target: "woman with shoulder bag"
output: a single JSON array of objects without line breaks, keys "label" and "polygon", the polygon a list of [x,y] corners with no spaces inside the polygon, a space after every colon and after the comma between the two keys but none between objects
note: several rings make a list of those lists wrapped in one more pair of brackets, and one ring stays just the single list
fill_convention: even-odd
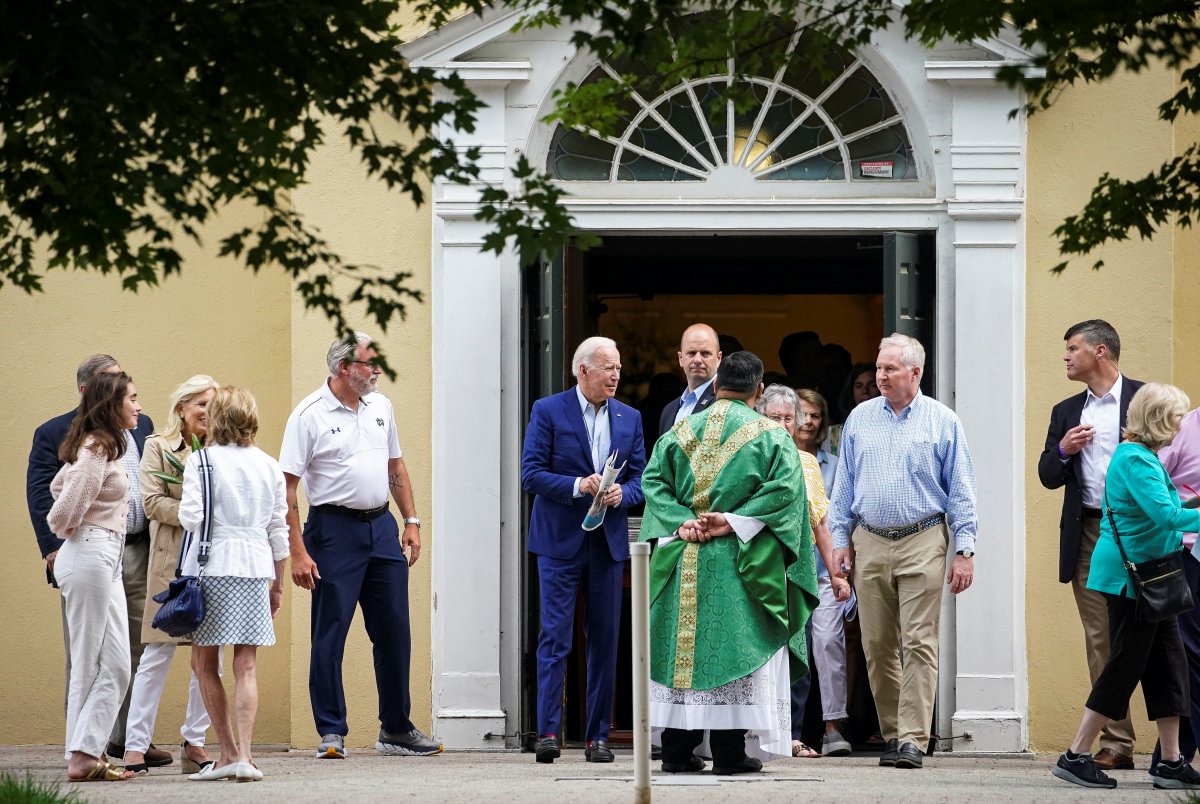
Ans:
[{"label": "woman with shoulder bag", "polygon": [[[199,576],[205,606],[204,619],[192,635],[192,665],[221,747],[220,759],[188,778],[198,781],[220,780],[259,781],[264,778],[251,759],[252,736],[258,705],[256,674],[256,648],[276,643],[272,621],[281,606],[283,576],[289,551],[284,478],[278,462],[253,445],[259,422],[255,400],[248,391],[231,386],[218,389],[208,407],[208,446],[187,459],[178,519],[185,528],[196,533],[208,517],[212,535],[206,562],[202,565],[199,545],[193,540],[183,567],[183,575]],[[237,727],[235,741],[226,694],[217,670],[221,646],[233,644]],[[201,456],[207,460],[210,507],[204,504]]]},{"label": "woman with shoulder bag", "polygon": [[66,754],[69,781],[124,781],[135,774],[108,762],[104,757],[106,742],[130,681],[130,652],[127,611],[122,575],[122,558],[129,506],[129,479],[121,463],[127,444],[125,431],[136,427],[141,409],[130,376],[123,372],[97,374],[86,384],[79,407],[59,450],[59,458],[65,462],[49,487],[55,501],[46,518],[52,532],[64,541],[54,563],[55,580],[62,592],[64,613],[71,637],[71,666],[66,721]]},{"label": "woman with shoulder bag", "polygon": [[[186,638],[174,638],[151,625],[161,605],[153,599],[174,580],[183,539],[178,513],[182,484],[166,478],[183,474],[178,468],[192,452],[193,438],[203,444],[207,434],[206,408],[219,386],[211,376],[200,374],[185,380],[171,394],[165,430],[146,439],[140,466],[139,482],[150,531],[150,554],[145,608],[141,638],[146,647],[133,681],[127,730],[125,764],[129,770],[145,774],[148,769],[145,756],[153,734],[157,711],[177,644],[187,642]],[[205,733],[210,723],[195,674],[190,679],[185,719],[181,731],[182,740],[180,754],[181,773],[195,773],[211,762],[204,748]]]},{"label": "woman with shoulder bag", "polygon": [[[1138,586],[1153,579],[1146,565],[1161,559],[1181,558],[1182,532],[1200,530],[1200,511],[1186,509],[1156,453],[1172,441],[1190,404],[1187,396],[1175,386],[1147,382],[1130,401],[1123,441],[1115,450],[1105,477],[1105,512],[1098,541],[1092,555],[1087,587],[1105,596],[1109,620],[1110,657],[1089,695],[1077,736],[1051,772],[1059,778],[1085,787],[1112,788],[1118,783],[1095,766],[1089,750],[1107,721],[1125,718],[1134,689],[1141,681],[1148,717],[1156,722],[1163,760],[1151,772],[1154,788],[1200,790],[1200,776],[1181,756],[1178,740],[1180,717],[1188,714],[1189,704],[1187,661],[1175,614],[1153,613]],[[1137,575],[1126,567],[1122,552],[1133,565],[1143,568]],[[1157,572],[1158,579],[1172,580],[1170,570]]]}]

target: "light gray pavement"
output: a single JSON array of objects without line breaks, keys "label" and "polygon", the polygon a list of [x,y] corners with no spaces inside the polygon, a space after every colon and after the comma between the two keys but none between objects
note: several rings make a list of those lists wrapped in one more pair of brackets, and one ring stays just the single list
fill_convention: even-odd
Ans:
[{"label": "light gray pavement", "polygon": [[[536,765],[531,754],[514,752],[455,752],[427,758],[386,757],[369,750],[353,750],[346,761],[316,760],[309,751],[262,750],[255,757],[266,778],[261,783],[189,782],[174,764],[125,783],[64,784],[63,788],[79,793],[87,802],[222,802],[232,800],[272,802],[410,801],[431,802],[515,801],[580,804],[633,801],[631,752],[618,750],[616,763],[603,765],[584,763],[582,750],[569,750],[553,765]],[[1145,771],[1149,757],[1137,756],[1138,770],[1114,772],[1120,786],[1113,791],[1088,790],[1054,779],[1049,772],[1055,756],[986,757],[944,754],[926,758],[926,768],[912,771],[879,768],[876,754],[839,759],[783,760],[768,764],[765,772],[749,777],[720,778],[705,775],[675,777],[655,771],[652,801],[667,804],[690,802],[788,802],[821,800],[863,802],[1073,801],[1106,802],[1180,801],[1181,793],[1154,790]],[[60,748],[11,746],[0,748],[0,770],[52,781],[66,776]],[[669,783],[694,782],[686,786]]]}]

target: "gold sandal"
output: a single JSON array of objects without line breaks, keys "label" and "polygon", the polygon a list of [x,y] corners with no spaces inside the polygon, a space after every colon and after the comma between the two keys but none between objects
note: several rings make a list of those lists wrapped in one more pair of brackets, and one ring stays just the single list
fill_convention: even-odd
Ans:
[{"label": "gold sandal", "polygon": [[132,775],[125,777],[126,769],[112,764],[104,760],[98,760],[95,766],[83,777],[68,777],[68,782],[107,782],[126,781],[136,777]]}]

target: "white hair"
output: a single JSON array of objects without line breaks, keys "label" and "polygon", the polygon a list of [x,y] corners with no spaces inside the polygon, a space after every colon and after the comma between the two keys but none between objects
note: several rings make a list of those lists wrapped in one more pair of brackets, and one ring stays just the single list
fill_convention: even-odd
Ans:
[{"label": "white hair", "polygon": [[894,333],[882,339],[879,345],[879,351],[889,348],[896,348],[900,350],[901,361],[909,368],[917,368],[923,371],[925,360],[925,349],[917,339],[898,333]]},{"label": "white hair", "polygon": [[339,338],[332,343],[327,353],[327,365],[331,376],[336,376],[342,363],[354,360],[357,345],[370,346],[373,341],[369,335],[363,332],[353,332],[353,341],[345,336]]},{"label": "white hair", "polygon": [[595,368],[593,359],[596,351],[604,348],[617,350],[617,344],[613,339],[601,336],[593,336],[584,340],[577,348],[573,356],[571,370],[574,377],[579,379],[579,367],[584,364],[590,368]]}]

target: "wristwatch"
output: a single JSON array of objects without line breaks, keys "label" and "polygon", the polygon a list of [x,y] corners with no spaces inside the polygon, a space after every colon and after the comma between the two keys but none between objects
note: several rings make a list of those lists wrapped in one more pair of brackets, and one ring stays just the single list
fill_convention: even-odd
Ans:
[{"label": "wristwatch", "polygon": [[972,558],[976,551],[968,549],[966,550],[960,550],[956,552],[956,555],[968,558]]},{"label": "wristwatch", "polygon": [[421,526],[421,520],[417,517],[405,517],[403,521],[404,525],[414,525],[420,528]]}]

